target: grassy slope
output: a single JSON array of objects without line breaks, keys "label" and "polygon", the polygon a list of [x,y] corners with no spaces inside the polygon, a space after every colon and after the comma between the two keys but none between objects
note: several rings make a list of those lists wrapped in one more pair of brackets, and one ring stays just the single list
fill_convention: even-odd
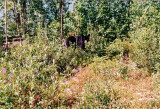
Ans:
[{"label": "grassy slope", "polygon": [[[69,98],[67,102],[68,104],[73,106],[74,109],[78,104],[79,107],[79,103],[77,102],[81,102],[81,99],[77,99],[79,97],[85,96],[83,94],[84,89],[85,91],[89,91],[85,85],[88,84],[92,84],[92,85],[97,83],[102,84],[98,87],[104,87],[103,84],[105,84],[106,81],[110,81],[114,83],[112,87],[114,90],[118,90],[118,96],[121,98],[115,102],[117,102],[122,105],[121,108],[123,107],[128,108],[134,109],[147,108],[152,108],[156,109],[160,108],[159,99],[160,101],[160,93],[159,95],[160,90],[157,85],[154,84],[154,81],[152,76],[143,76],[141,71],[138,69],[133,70],[130,72],[128,72],[128,79],[125,79],[120,76],[120,77],[115,80],[114,78],[109,79],[111,80],[106,80],[105,75],[101,74],[93,73],[95,72],[88,67],[87,67],[85,68],[84,68],[73,77],[66,81],[61,84],[61,87],[65,87],[64,86],[67,88],[64,88],[64,93],[66,94],[67,98]],[[72,98],[76,98],[77,100],[77,101],[74,99]],[[84,92],[87,93],[89,92]],[[92,101],[95,102],[97,101]]]}]

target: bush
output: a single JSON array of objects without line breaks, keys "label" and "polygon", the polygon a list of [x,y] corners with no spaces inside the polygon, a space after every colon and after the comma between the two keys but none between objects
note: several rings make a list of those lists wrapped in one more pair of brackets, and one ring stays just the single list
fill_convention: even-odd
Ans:
[{"label": "bush", "polygon": [[72,68],[73,69],[75,69],[79,66],[84,66],[88,64],[89,64],[91,56],[92,55],[88,53],[79,48],[75,49],[74,49],[71,47],[67,48],[69,49],[63,48],[63,52],[57,52],[59,53],[55,56],[54,60],[55,58],[55,62],[56,66],[58,72],[65,73],[71,73]]},{"label": "bush", "polygon": [[147,67],[149,72],[152,73],[153,73],[157,72],[160,68],[159,61],[160,63],[159,58],[160,60],[160,54],[159,56],[160,51],[159,46],[160,48],[159,39],[159,33],[154,33],[156,32],[151,29],[147,28],[142,28],[135,31],[136,32],[131,32],[131,37],[132,43],[134,46],[135,47],[131,54],[131,59],[135,62],[136,62],[138,67],[142,68]]},{"label": "bush", "polygon": [[135,46],[135,47],[131,55],[132,60],[133,60],[137,63],[138,67],[142,68],[146,67],[150,73],[157,73],[160,68],[160,64],[159,66],[160,60],[160,42],[159,44],[160,37],[160,33],[159,29],[160,25],[159,24],[160,20],[159,17],[160,13],[159,8],[159,1],[148,1],[143,3],[141,2],[136,2],[134,3],[134,7],[132,7],[132,13],[133,21],[134,21],[130,27],[131,27],[132,31],[129,32],[129,34],[131,41]]},{"label": "bush", "polygon": [[[17,107],[25,108],[26,107],[30,108],[36,106],[41,106],[40,102],[47,93],[43,89],[47,90],[49,89],[56,93],[57,90],[53,90],[58,86],[55,83],[57,79],[55,75],[56,75],[56,68],[54,64],[49,64],[48,55],[54,51],[54,45],[47,46],[48,44],[47,40],[42,39],[44,38],[40,38],[36,37],[36,43],[21,45],[11,48],[10,52],[4,57],[0,58],[0,71],[2,71],[0,77],[2,81],[1,82],[0,103],[2,107],[6,107],[10,108]],[[50,87],[54,85],[54,87]]]},{"label": "bush", "polygon": [[9,52],[4,57],[0,57],[0,107],[5,108],[12,108],[16,107],[27,108],[40,107],[38,108],[53,107],[63,105],[63,101],[62,98],[59,98],[59,81],[61,81],[64,79],[59,76],[59,74],[71,73],[72,68],[76,68],[80,65],[86,65],[88,61],[89,57],[85,52],[79,49],[74,50],[71,48],[68,49],[64,47],[57,43],[54,43],[41,36],[42,37],[37,37],[30,39],[26,39],[26,44],[24,45],[19,45],[16,47],[11,48]]},{"label": "bush", "polygon": [[[114,59],[123,60],[124,58],[129,58],[130,51],[131,52],[132,52],[134,45],[133,47],[132,43],[130,43],[129,39],[125,38],[127,39],[124,39],[124,41],[122,41],[119,39],[117,39],[113,42],[107,47],[106,48],[106,52],[108,59]],[[126,56],[127,54],[127,57]]]}]

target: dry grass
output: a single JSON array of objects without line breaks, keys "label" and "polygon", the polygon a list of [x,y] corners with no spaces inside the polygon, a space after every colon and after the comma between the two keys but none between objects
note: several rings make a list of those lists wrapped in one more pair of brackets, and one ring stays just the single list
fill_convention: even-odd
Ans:
[{"label": "dry grass", "polygon": [[[116,80],[113,78],[110,80],[105,80],[105,76],[102,74],[97,75],[97,74],[93,72],[94,71],[87,67],[85,68],[81,68],[77,74],[61,84],[61,85],[66,87],[64,90],[65,96],[71,100],[71,98],[75,98],[81,95],[82,95],[82,91],[86,82],[91,81],[88,83],[95,83],[93,82],[98,80],[98,82],[103,85],[98,86],[100,87],[104,87],[103,84],[106,81],[114,82],[114,84],[112,87],[113,89],[118,90],[119,90],[118,95],[121,98],[116,102],[118,102],[123,105],[123,107],[131,109],[141,109],[152,108],[156,109],[160,108],[159,102],[160,98],[160,89],[158,89],[153,82],[153,80],[152,76],[143,76],[142,71],[141,73],[139,69],[132,70],[134,71],[129,72],[128,77],[129,77],[127,80],[123,78],[117,79]],[[75,100],[74,103],[72,102],[68,102],[73,104],[72,105],[75,105],[76,102],[79,102]]]},{"label": "dry grass", "polygon": [[119,93],[121,96],[120,102],[123,104],[125,104],[127,108],[131,108],[132,109],[136,108],[138,109],[143,108],[147,108],[151,106],[151,102],[158,102],[158,99],[160,99],[160,96],[159,95],[155,95],[157,94],[157,90],[154,90],[153,82],[152,77],[145,77],[147,78],[143,78],[139,80],[131,78],[132,79],[117,81],[117,82],[114,87],[115,88],[119,89]]},{"label": "dry grass", "polygon": [[65,87],[67,88],[63,90],[67,93],[66,94],[68,97],[71,96],[78,94],[81,92],[84,85],[87,80],[92,78],[94,75],[93,71],[90,69],[86,67],[87,68],[80,68],[78,73],[73,76],[72,76],[66,81],[62,82],[60,87]]}]

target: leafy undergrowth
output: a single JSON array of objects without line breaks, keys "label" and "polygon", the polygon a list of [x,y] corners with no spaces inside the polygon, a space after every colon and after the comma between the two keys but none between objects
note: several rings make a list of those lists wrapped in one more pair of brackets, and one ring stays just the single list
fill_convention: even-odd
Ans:
[{"label": "leafy undergrowth", "polygon": [[[154,74],[149,71],[147,66],[142,67],[138,67],[138,64],[130,59],[126,59],[122,58],[123,47],[122,45],[122,50],[119,50],[120,55],[117,55],[117,57],[110,56],[98,57],[93,58],[92,55],[79,49],[74,50],[70,48],[68,49],[64,48],[59,45],[52,42],[48,42],[46,39],[36,38],[37,44],[32,39],[33,42],[28,41],[25,45],[21,46],[21,45],[14,48],[11,48],[9,54],[0,57],[0,108],[74,108],[78,108],[82,109],[95,108],[132,108],[130,109],[139,108],[152,108],[156,109],[160,108],[160,75],[158,71]],[[109,52],[116,52],[111,50],[109,48]],[[77,69],[78,66],[83,66],[81,67]]]},{"label": "leafy undergrowth", "polygon": [[76,69],[78,66],[82,66],[86,65],[89,61],[90,57],[83,51],[78,49],[74,50],[71,48],[62,47],[57,41],[57,43],[50,41],[43,37],[34,37],[36,38],[26,40],[26,44],[22,45],[18,45],[9,49],[8,54],[1,53],[0,56],[0,108],[54,108],[62,106],[66,106],[66,98],[62,98],[60,93],[62,89],[59,86],[60,82],[71,74],[72,69]]}]

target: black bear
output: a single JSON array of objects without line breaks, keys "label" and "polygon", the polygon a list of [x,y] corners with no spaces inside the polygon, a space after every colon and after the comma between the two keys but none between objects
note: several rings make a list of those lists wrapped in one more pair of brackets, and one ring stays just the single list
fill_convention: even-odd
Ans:
[{"label": "black bear", "polygon": [[70,45],[70,43],[75,44],[75,49],[76,47],[76,45],[80,47],[84,50],[85,48],[85,41],[87,41],[88,43],[90,36],[90,34],[86,36],[82,35],[76,37],[72,36],[68,37],[66,41],[66,43],[67,49]]},{"label": "black bear", "polygon": [[76,38],[73,36],[69,36],[71,37],[68,37],[65,43],[65,44],[67,47],[67,49],[70,45],[70,43],[75,44],[75,49],[76,47]]}]

